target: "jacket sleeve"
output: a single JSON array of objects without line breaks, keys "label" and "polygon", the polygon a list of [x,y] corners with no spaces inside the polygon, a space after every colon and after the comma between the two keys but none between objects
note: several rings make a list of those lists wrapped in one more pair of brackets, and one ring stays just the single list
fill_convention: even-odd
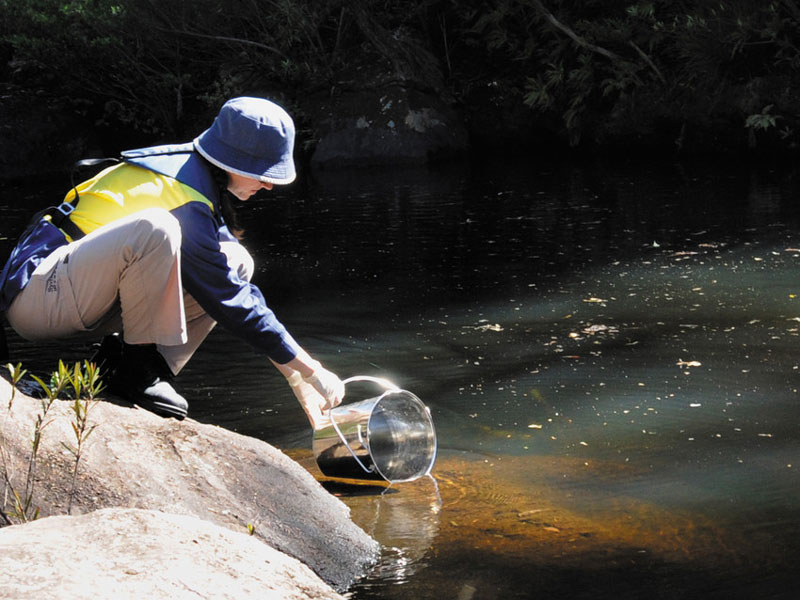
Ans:
[{"label": "jacket sleeve", "polygon": [[229,331],[246,341],[278,363],[283,364],[294,358],[299,348],[296,342],[268,306],[258,287],[239,278],[237,273],[229,269],[225,255],[222,253],[217,235],[217,224],[208,207],[200,202],[190,202],[171,211],[181,224],[182,233],[181,254],[181,270],[183,286],[209,315]]}]

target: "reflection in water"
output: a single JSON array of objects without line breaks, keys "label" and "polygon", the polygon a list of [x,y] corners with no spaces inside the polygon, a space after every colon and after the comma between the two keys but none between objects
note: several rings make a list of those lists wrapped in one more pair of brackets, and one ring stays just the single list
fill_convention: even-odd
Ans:
[{"label": "reflection in water", "polygon": [[352,519],[382,545],[381,558],[363,585],[364,589],[374,590],[379,596],[386,585],[402,587],[412,582],[417,572],[426,566],[425,560],[434,544],[440,529],[440,517],[443,503],[438,481],[431,475],[414,481],[396,485],[383,484],[379,485],[374,482],[328,478],[321,473],[318,465],[305,449],[290,451],[290,456],[299,462],[317,477],[328,491],[344,500],[350,506]]},{"label": "reflection in water", "polygon": [[366,532],[382,544],[382,557],[375,570],[370,574],[370,578],[378,582],[378,590],[387,585],[399,585],[410,582],[415,574],[425,566],[425,559],[438,534],[441,509],[441,501],[435,479],[424,478],[411,483],[403,484],[401,489],[390,488],[376,496],[362,496],[360,502],[349,500],[352,517]]},{"label": "reflection in water", "polygon": [[[352,592],[352,598],[641,598],[787,598],[800,581],[792,564],[800,545],[799,419],[800,241],[796,236],[800,214],[793,174],[725,165],[684,166],[644,163],[632,165],[497,165],[474,172],[462,165],[443,170],[336,173],[247,204],[243,218],[260,269],[255,279],[292,333],[342,376],[374,373],[415,392],[432,410],[442,452],[435,469],[441,503],[427,479],[365,494],[339,491],[356,520],[385,544],[384,563]],[[215,331],[178,381],[190,397],[192,416],[262,438],[307,459],[311,441],[305,418],[280,377],[248,348],[222,331]],[[85,349],[63,344],[33,348],[11,336],[15,360],[51,369],[55,356],[83,356]],[[0,239],[15,227],[11,219],[0,224]],[[44,191],[25,190],[38,203]]]}]

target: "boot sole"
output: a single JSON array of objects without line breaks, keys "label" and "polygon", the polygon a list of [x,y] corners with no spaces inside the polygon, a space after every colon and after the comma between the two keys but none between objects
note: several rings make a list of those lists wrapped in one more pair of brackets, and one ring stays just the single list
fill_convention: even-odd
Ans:
[{"label": "boot sole", "polygon": [[163,417],[172,417],[182,421],[188,414],[188,412],[172,405],[157,403],[148,403],[138,400],[133,403],[143,409],[144,409]]},{"label": "boot sole", "polygon": [[143,394],[132,394],[129,389],[120,386],[113,382],[108,387],[109,392],[119,396],[136,406],[163,417],[172,418],[183,420],[188,414],[188,408],[179,407],[171,403],[152,401],[143,396]]}]

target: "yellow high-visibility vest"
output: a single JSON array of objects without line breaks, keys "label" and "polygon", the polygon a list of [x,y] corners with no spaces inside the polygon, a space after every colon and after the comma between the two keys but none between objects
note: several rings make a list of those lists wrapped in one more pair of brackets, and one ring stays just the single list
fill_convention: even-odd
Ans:
[{"label": "yellow high-visibility vest", "polygon": [[[191,202],[203,202],[214,212],[213,203],[195,189],[173,178],[139,166],[128,163],[120,163],[104,170],[77,186],[79,200],[69,219],[87,234],[106,224],[148,208],[158,207],[171,210]],[[65,202],[75,203],[75,188],[66,194]]]}]

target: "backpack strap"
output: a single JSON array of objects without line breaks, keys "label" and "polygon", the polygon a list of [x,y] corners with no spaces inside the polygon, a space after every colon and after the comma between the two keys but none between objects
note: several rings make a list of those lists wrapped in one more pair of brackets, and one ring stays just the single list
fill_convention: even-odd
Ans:
[{"label": "backpack strap", "polygon": [[66,201],[57,206],[48,208],[42,216],[50,221],[54,225],[65,233],[70,238],[74,241],[83,238],[85,233],[80,229],[70,220],[69,216],[75,209],[80,199],[75,180],[76,173],[81,169],[89,167],[93,167],[107,163],[120,163],[118,158],[97,158],[83,159],[76,162],[73,166],[71,173],[71,182],[74,193],[74,198],[70,201]]}]

